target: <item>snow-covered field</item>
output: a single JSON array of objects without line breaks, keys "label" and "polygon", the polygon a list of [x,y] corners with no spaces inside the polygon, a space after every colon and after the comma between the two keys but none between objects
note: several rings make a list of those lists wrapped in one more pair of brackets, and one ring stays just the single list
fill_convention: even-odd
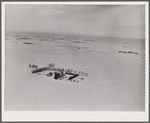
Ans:
[{"label": "snow-covered field", "polygon": [[[5,40],[5,110],[25,111],[29,110],[32,111],[36,110],[51,111],[55,110],[60,111],[123,111],[145,111],[145,98],[144,91],[145,87],[144,72],[144,49],[145,39],[131,39],[99,37],[73,36],[62,35],[46,34],[29,34],[7,34]],[[85,80],[77,83],[61,80],[55,80],[45,75],[39,75],[31,73],[32,68],[29,68],[29,64],[36,64],[40,67],[48,66],[49,63],[55,63],[57,68],[68,68],[87,72],[89,76],[85,78]],[[117,51],[129,51],[136,52],[139,54],[119,53]]]}]

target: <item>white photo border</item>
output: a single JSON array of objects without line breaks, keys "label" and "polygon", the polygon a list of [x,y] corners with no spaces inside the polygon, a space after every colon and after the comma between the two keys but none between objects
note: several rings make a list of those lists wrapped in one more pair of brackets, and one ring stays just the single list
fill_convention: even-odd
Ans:
[{"label": "white photo border", "polygon": [[[1,34],[2,36],[2,121],[148,121],[149,119],[149,3],[147,2],[114,2],[110,1],[112,2],[2,2],[1,7],[1,12],[2,30]],[[50,4],[79,5],[98,5],[96,4],[103,5],[145,5],[145,12],[146,16],[145,23],[145,69],[145,82],[146,80],[145,87],[145,111],[143,112],[125,112],[117,111],[119,112],[113,111],[102,112],[96,111],[4,111],[4,97],[5,69],[5,5],[7,4]]]}]

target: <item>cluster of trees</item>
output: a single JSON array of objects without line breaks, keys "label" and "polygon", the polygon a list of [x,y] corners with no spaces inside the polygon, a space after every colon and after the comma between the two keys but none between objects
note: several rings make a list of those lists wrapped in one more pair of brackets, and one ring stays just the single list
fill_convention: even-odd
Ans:
[{"label": "cluster of trees", "polygon": [[35,44],[33,43],[25,42],[22,44]]},{"label": "cluster of trees", "polygon": [[88,76],[88,74],[86,72],[82,71],[76,71],[72,69],[68,69],[60,68],[53,68],[49,67],[49,70],[58,71],[63,72],[69,74],[76,74],[84,76]]},{"label": "cluster of trees", "polygon": [[137,52],[127,51],[117,51],[120,53],[127,53],[138,54]]},{"label": "cluster of trees", "polygon": [[38,68],[38,65],[34,65],[33,63],[33,65],[29,64],[29,67],[32,68]]},{"label": "cluster of trees", "polygon": [[33,38],[25,38],[27,37],[23,38],[24,37],[20,38],[17,38],[17,40],[22,39],[27,40],[31,40]]},{"label": "cluster of trees", "polygon": [[32,73],[35,73],[47,70],[50,68],[47,67],[42,67],[44,68],[39,68],[32,70]]},{"label": "cluster of trees", "polygon": [[50,63],[48,67],[39,68],[38,67],[37,65],[33,65],[29,64],[29,67],[33,68],[37,68],[37,69],[32,70],[32,73],[35,73],[40,72],[46,70],[59,71],[62,75],[62,73],[66,74],[64,73],[69,74],[71,74],[76,75],[76,74],[84,76],[88,76],[88,74],[86,72],[82,71],[78,71],[71,69],[57,68],[55,68],[55,64],[51,63]]},{"label": "cluster of trees", "polygon": [[55,64],[54,63],[50,63],[49,66],[50,67],[55,67]]}]

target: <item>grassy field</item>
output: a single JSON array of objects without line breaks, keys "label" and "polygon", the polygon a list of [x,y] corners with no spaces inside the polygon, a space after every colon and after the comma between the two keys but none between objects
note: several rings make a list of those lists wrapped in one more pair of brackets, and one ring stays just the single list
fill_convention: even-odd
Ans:
[{"label": "grassy field", "polygon": [[[22,34],[7,34],[5,42],[5,110],[16,110],[14,111],[34,110],[53,111],[51,110],[63,111],[71,110],[76,111],[145,111],[145,96],[143,92],[145,88],[144,71],[144,45],[145,39],[110,38],[108,37],[96,37],[74,36],[47,34],[35,34],[26,33]],[[48,66],[49,63],[55,63],[57,68],[73,69],[87,72],[89,76],[83,81],[79,81],[79,83],[72,83],[62,80],[55,80],[44,75],[31,74],[31,68],[29,68],[29,64],[36,64],[40,67]],[[139,54],[117,53],[120,51],[129,51],[136,52]]]}]

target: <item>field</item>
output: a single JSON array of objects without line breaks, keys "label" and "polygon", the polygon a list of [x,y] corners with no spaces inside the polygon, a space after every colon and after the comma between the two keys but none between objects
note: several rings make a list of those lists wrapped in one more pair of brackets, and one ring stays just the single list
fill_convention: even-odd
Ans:
[{"label": "field", "polygon": [[[69,35],[24,33],[7,33],[5,40],[5,110],[20,111],[83,111],[145,111],[145,83],[144,76],[145,43],[145,39],[135,39],[121,38],[107,37],[85,36]],[[57,68],[68,68],[87,72],[89,76],[84,79],[86,80],[77,83],[61,80],[55,80],[45,75],[31,74],[31,68],[29,68],[29,64],[36,64],[40,67],[48,66],[49,63],[55,63]],[[126,52],[130,51],[137,53],[135,54]],[[124,53],[118,51],[120,51],[127,51]]]}]

